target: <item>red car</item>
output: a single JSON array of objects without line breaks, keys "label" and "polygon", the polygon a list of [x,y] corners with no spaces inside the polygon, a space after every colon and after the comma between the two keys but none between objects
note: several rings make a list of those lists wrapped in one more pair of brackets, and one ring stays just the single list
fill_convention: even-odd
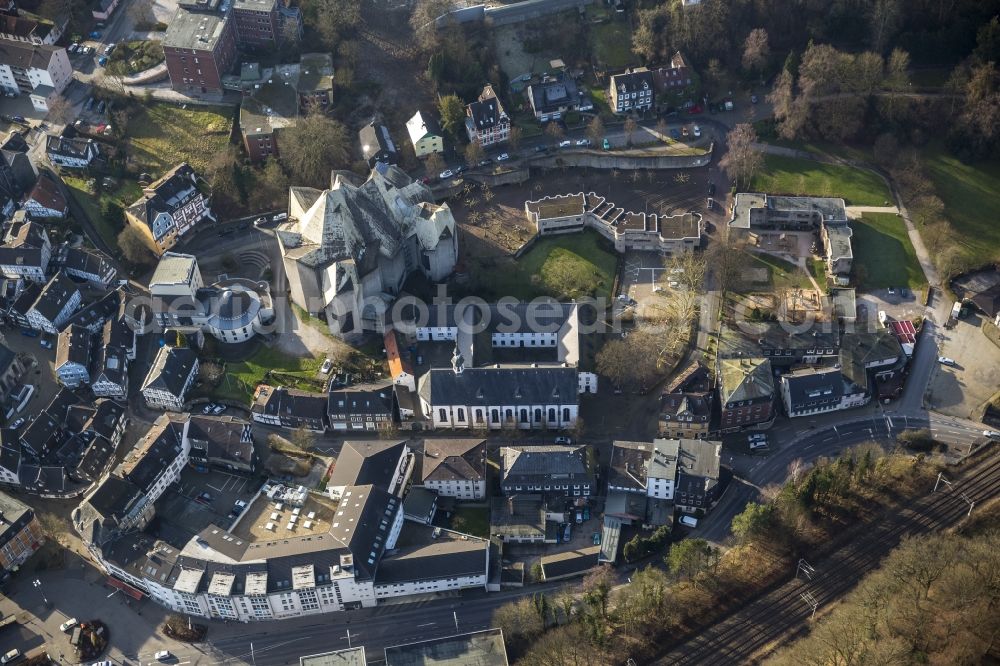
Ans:
[{"label": "red car", "polygon": [[704,110],[702,106],[696,105],[688,109],[688,113],[694,115],[703,113]]}]

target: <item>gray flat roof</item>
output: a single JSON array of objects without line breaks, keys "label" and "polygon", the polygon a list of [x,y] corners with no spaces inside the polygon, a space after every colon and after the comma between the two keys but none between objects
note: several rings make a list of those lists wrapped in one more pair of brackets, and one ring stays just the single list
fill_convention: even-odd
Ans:
[{"label": "gray flat roof", "polygon": [[300,666],[366,666],[366,661],[364,647],[353,648],[300,657]]},{"label": "gray flat roof", "polygon": [[498,628],[478,632],[386,648],[385,653],[385,666],[508,666],[507,658],[502,633]]},{"label": "gray flat roof", "polygon": [[168,27],[162,46],[207,51],[212,51],[223,33],[225,27],[226,17],[218,14],[189,11],[182,7],[177,10]]}]

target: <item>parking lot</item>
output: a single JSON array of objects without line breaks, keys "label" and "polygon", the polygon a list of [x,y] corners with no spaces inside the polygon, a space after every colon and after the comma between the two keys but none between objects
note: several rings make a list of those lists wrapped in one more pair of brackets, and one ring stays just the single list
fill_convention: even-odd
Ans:
[{"label": "parking lot", "polygon": [[939,354],[955,360],[954,367],[939,363],[932,372],[925,398],[927,407],[951,416],[979,420],[985,403],[1000,389],[1000,349],[985,336],[980,328],[982,321],[980,315],[973,314],[962,319],[951,329],[939,327],[937,331]]},{"label": "parking lot", "polygon": [[235,475],[215,470],[204,473],[189,467],[182,472],[180,484],[172,487],[164,494],[162,509],[157,511],[160,520],[168,529],[168,534],[186,540],[212,523],[227,528],[232,520],[230,513],[238,499],[248,503],[256,494],[262,483],[261,478]]}]

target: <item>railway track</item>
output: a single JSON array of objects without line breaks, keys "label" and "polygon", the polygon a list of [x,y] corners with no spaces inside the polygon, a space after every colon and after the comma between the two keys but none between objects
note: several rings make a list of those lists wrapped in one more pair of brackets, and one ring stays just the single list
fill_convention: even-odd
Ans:
[{"label": "railway track", "polygon": [[906,536],[924,534],[954,525],[968,513],[969,505],[962,495],[979,504],[1000,494],[1000,457],[994,456],[972,466],[943,490],[923,496],[891,518],[870,526],[861,537],[814,563],[810,581],[803,576],[795,578],[732,614],[684,643],[675,646],[655,663],[660,664],[746,664],[765,656],[771,646],[784,637],[802,630],[814,611],[801,595],[808,593],[821,608],[848,592]]}]

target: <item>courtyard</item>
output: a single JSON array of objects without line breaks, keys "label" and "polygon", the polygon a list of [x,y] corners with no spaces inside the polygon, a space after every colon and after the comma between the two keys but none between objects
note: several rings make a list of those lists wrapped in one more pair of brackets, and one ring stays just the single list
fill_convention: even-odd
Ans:
[{"label": "courtyard", "polygon": [[1000,349],[989,340],[982,330],[982,317],[976,313],[960,319],[952,329],[941,327],[935,329],[940,355],[955,359],[954,367],[938,363],[932,374],[923,400],[928,408],[951,416],[979,421],[986,404],[996,393],[1000,385]]}]

